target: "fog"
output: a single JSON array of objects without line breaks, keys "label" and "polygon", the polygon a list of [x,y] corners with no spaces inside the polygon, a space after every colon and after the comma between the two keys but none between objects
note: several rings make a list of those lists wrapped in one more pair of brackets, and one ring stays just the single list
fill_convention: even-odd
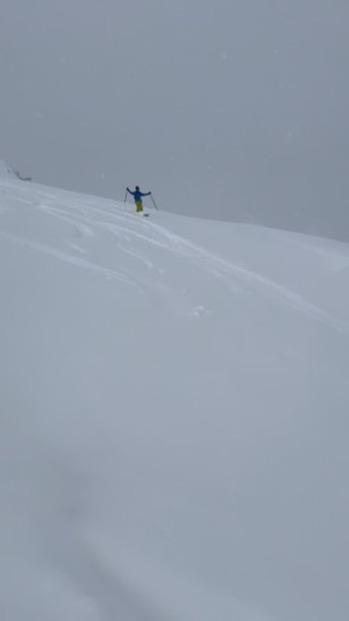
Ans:
[{"label": "fog", "polygon": [[2,0],[0,9],[1,83],[0,116],[1,141],[0,157],[35,181],[123,200],[126,185],[140,184],[145,191],[151,189],[161,209],[212,218],[256,223],[349,240],[348,196],[349,131],[348,114],[349,6],[347,0],[205,0]]}]

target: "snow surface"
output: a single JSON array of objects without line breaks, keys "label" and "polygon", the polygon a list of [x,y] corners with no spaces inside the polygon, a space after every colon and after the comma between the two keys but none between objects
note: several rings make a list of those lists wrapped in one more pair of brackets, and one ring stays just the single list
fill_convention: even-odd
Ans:
[{"label": "snow surface", "polygon": [[349,617],[349,492],[348,488],[349,246],[327,240],[255,227],[198,220],[152,211],[149,219],[134,214],[132,206],[3,178],[0,182],[1,345],[1,442],[0,618],[7,621],[183,620],[190,621],[347,621]]}]

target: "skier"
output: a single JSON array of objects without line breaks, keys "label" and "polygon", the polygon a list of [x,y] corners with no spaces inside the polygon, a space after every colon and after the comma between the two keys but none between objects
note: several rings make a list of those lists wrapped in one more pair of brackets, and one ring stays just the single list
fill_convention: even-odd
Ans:
[{"label": "skier", "polygon": [[128,193],[132,195],[134,198],[135,203],[137,212],[142,212],[143,210],[143,206],[142,197],[151,195],[150,191],[146,193],[141,192],[139,185],[135,186],[135,191],[131,191],[128,187],[126,188]]}]

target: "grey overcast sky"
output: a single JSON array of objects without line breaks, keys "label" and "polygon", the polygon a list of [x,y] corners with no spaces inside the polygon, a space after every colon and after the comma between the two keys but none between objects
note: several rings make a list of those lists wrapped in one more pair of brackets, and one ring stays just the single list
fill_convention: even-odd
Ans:
[{"label": "grey overcast sky", "polygon": [[140,184],[144,190],[151,189],[163,209],[214,218],[260,223],[349,239],[349,118],[349,0],[0,0],[0,57],[1,79],[0,118],[0,157],[39,182],[123,200],[126,185]]}]

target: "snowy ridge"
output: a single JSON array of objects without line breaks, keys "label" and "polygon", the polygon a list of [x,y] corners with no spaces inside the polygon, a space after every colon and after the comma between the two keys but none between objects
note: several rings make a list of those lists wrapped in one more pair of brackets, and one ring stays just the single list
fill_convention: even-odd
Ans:
[{"label": "snowy ridge", "polygon": [[11,621],[30,620],[217,621],[348,621],[347,583],[349,575],[347,529],[349,499],[347,446],[349,399],[346,379],[349,362],[349,248],[344,244],[255,227],[201,221],[152,211],[149,219],[134,214],[131,206],[40,186],[20,184],[8,178],[0,181],[0,281],[3,309],[0,325],[2,343],[1,496],[4,506],[0,534],[2,580],[0,584],[0,617]]}]

